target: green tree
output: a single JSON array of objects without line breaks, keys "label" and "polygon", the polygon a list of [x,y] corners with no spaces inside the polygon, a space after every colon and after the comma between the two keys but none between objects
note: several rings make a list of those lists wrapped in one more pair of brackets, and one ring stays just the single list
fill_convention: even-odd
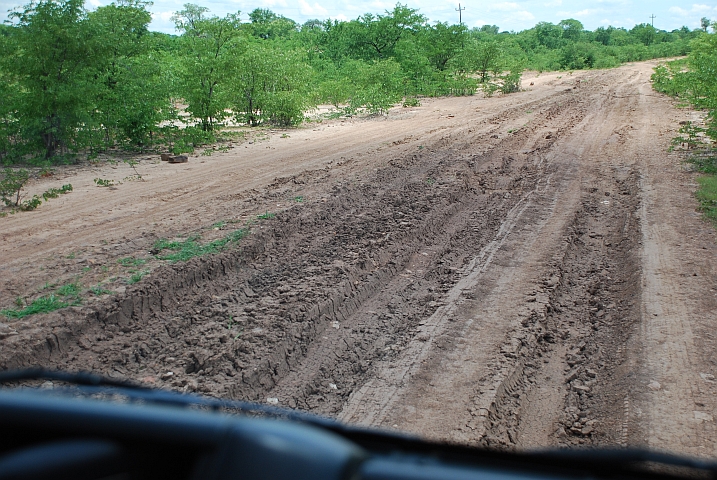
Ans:
[{"label": "green tree", "polygon": [[228,106],[227,92],[231,81],[230,73],[236,57],[244,49],[243,35],[239,18],[239,12],[223,17],[206,17],[207,9],[193,4],[185,4],[185,9],[175,13],[173,20],[178,31],[182,32],[181,43],[184,55],[181,60],[180,77],[180,84],[182,96],[187,103],[187,109],[200,123],[202,130],[213,131],[217,123],[227,116],[225,110]]},{"label": "green tree", "polygon": [[311,75],[310,69],[304,62],[302,54],[294,51],[282,51],[277,47],[260,43],[252,43],[241,56],[237,57],[232,69],[231,104],[236,119],[251,126],[255,126],[265,122],[286,126],[298,124],[303,120],[304,111],[311,106],[309,87]]},{"label": "green tree", "polygon": [[364,108],[371,114],[383,114],[401,99],[402,95],[401,89],[402,78],[400,65],[392,59],[387,59],[371,63],[355,62],[348,68],[354,68],[351,76],[357,87],[350,102],[353,108]]},{"label": "green tree", "polygon": [[437,22],[434,26],[425,28],[423,36],[425,54],[432,66],[441,71],[445,70],[449,61],[453,58],[458,55],[468,38],[466,26],[460,25],[450,25],[446,23]]},{"label": "green tree", "polygon": [[562,32],[561,36],[565,39],[572,42],[578,42],[581,38],[584,29],[583,25],[580,21],[573,19],[566,19],[559,22],[558,26],[562,28]]},{"label": "green tree", "polygon": [[540,22],[533,28],[539,44],[551,49],[557,48],[561,45],[561,41],[563,30],[560,26],[547,22]]},{"label": "green tree", "polygon": [[707,30],[709,27],[711,23],[710,19],[706,17],[702,17],[701,20],[701,26],[704,32],[707,32]]},{"label": "green tree", "polygon": [[277,14],[268,9],[257,8],[250,13],[249,17],[251,21],[251,30],[253,35],[259,38],[269,40],[286,37],[298,31],[298,24],[292,20]]},{"label": "green tree", "polygon": [[384,15],[376,15],[368,13],[361,16],[356,20],[350,23],[352,27],[349,31],[349,37],[355,49],[363,52],[363,57],[367,59],[384,59],[394,56],[396,45],[405,35],[418,32],[427,19],[416,10],[398,3],[391,12],[386,11]]},{"label": "green tree", "polygon": [[480,75],[481,82],[484,83],[489,80],[489,72],[499,71],[500,67],[501,55],[501,50],[498,43],[494,41],[488,41],[486,42],[474,43],[474,48],[470,50],[473,55],[474,60],[471,71],[474,71]]},{"label": "green tree", "polygon": [[630,34],[643,44],[647,46],[651,45],[655,40],[656,36],[656,30],[653,26],[649,24],[644,23],[635,26],[630,30]]},{"label": "green tree", "polygon": [[[152,50],[148,28],[151,16],[147,9],[148,3],[141,0],[123,0],[103,7],[89,14],[89,22],[98,37],[106,40],[102,45],[101,55],[98,62],[96,75],[99,81],[96,108],[94,112],[96,130],[104,133],[103,143],[107,146],[112,146],[116,140],[123,141],[126,137],[134,145],[143,145],[149,142],[149,137],[156,124],[163,119],[160,112],[166,109],[166,95],[161,94],[159,90],[163,84],[156,55]],[[118,135],[117,139],[112,138],[113,134]],[[93,132],[87,132],[91,138]]]},{"label": "green tree", "polygon": [[22,119],[22,134],[31,148],[37,147],[43,149],[45,158],[51,158],[61,148],[70,147],[76,135],[77,127],[86,120],[96,86],[88,69],[96,62],[98,38],[95,32],[88,27],[87,16],[82,0],[45,0],[26,5],[23,10],[9,14],[16,23],[11,35],[16,45],[15,55],[6,62],[6,67],[14,78],[20,91],[17,107],[17,116]]}]

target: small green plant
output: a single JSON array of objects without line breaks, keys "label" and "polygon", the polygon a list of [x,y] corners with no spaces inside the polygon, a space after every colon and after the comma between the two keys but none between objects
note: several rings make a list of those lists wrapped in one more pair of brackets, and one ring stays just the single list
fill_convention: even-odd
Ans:
[{"label": "small green plant", "polygon": [[43,200],[47,201],[51,198],[57,198],[61,194],[65,194],[70,192],[74,189],[71,184],[67,184],[59,188],[51,188],[46,191],[42,194]]},{"label": "small green plant", "polygon": [[148,270],[142,270],[144,271],[134,273],[134,274],[130,276],[127,280],[127,284],[133,284],[138,282],[146,275],[151,272]]},{"label": "small green plant", "polygon": [[227,224],[228,223],[224,221],[220,221],[215,223],[214,223],[211,228],[216,230],[220,230],[225,228]]},{"label": "small green plant", "polygon": [[296,196],[295,198],[294,196],[294,201],[298,203],[303,203],[304,201],[304,197],[302,196]]},{"label": "small green plant", "polygon": [[30,176],[28,171],[23,169],[18,170],[14,170],[10,168],[6,168],[2,174],[2,179],[0,179],[0,199],[4,202],[6,206],[20,206],[21,191],[23,187],[29,180]]},{"label": "small green plant", "polygon": [[[238,229],[224,237],[205,244],[200,244],[198,235],[188,237],[185,241],[169,241],[165,239],[161,239],[155,242],[153,249],[157,254],[157,259],[169,261],[173,263],[187,261],[192,258],[208,254],[216,253],[224,249],[228,244],[240,241],[249,231],[245,229]],[[173,252],[166,254],[160,254],[166,250]]]},{"label": "small green plant", "polygon": [[82,288],[80,284],[75,282],[61,286],[57,291],[57,295],[64,297],[77,297],[80,293]]},{"label": "small green plant", "polygon": [[76,253],[74,252],[72,252],[65,257],[68,259],[75,259],[76,257]]},{"label": "small green plant", "polygon": [[97,186],[104,187],[109,187],[114,186],[115,183],[114,180],[104,179],[100,178],[96,178],[95,177],[94,182]]},{"label": "small green plant", "polygon": [[36,195],[32,195],[34,196],[30,199],[24,201],[19,204],[19,209],[23,211],[30,211],[35,209],[42,204],[42,200]]},{"label": "small green plant", "polygon": [[110,294],[114,293],[110,290],[105,289],[99,284],[97,284],[97,285],[90,288],[90,292],[97,296],[100,296],[106,294]]},{"label": "small green plant", "polygon": [[717,175],[708,175],[697,178],[697,180],[699,187],[695,195],[700,203],[700,209],[705,217],[717,227]]},{"label": "small green plant", "polygon": [[122,258],[118,260],[116,262],[125,267],[136,266],[140,266],[146,264],[147,261],[145,259],[130,257],[125,257],[127,258]]},{"label": "small green plant", "polygon": [[91,269],[91,267],[87,266],[82,268],[82,272],[85,273],[89,272]]},{"label": "small green plant", "polygon": [[271,213],[267,211],[266,212],[257,216],[258,219],[263,220],[267,220],[275,217],[276,215],[275,213]]},{"label": "small green plant", "polygon": [[15,300],[15,302],[16,306],[21,307],[23,307],[25,303],[22,298],[18,296]]},{"label": "small green plant", "polygon": [[403,102],[402,106],[405,107],[416,107],[421,106],[421,104],[420,100],[416,97],[414,96],[410,96],[412,97],[406,97]]},{"label": "small green plant", "polygon": [[280,138],[290,138],[290,135],[289,135],[285,133],[283,134],[282,134]]},{"label": "small green plant", "polygon": [[210,148],[206,149],[204,149],[201,154],[203,156],[211,156],[214,152],[214,150]]},{"label": "small green plant", "polygon": [[691,121],[687,121],[680,127],[679,131],[680,135],[672,139],[671,144],[670,151],[674,150],[675,147],[680,146],[685,146],[688,150],[696,148],[700,146],[704,146],[704,143],[698,134],[706,133],[707,129],[696,126]]},{"label": "small green plant", "polygon": [[429,177],[429,178],[426,179],[426,183],[429,185],[433,185],[436,181],[435,179]]},{"label": "small green plant", "polygon": [[79,299],[69,302],[60,299],[54,295],[45,296],[37,298],[33,302],[21,309],[8,309],[0,310],[0,314],[5,315],[6,317],[19,319],[31,315],[42,313],[47,313],[70,306],[79,304]]}]

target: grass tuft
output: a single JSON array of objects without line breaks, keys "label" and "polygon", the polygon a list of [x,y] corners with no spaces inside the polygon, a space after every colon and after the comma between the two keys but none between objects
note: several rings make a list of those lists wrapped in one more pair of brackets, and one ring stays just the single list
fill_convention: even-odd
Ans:
[{"label": "grass tuft", "polygon": [[[169,261],[173,263],[187,261],[195,257],[219,252],[225,248],[227,244],[239,242],[249,231],[245,229],[240,229],[232,232],[223,238],[204,244],[199,243],[199,236],[192,236],[182,241],[170,241],[163,239],[158,240],[154,245],[154,250],[160,252],[158,259]],[[162,255],[161,252],[168,250],[172,253]]]},{"label": "grass tuft", "polygon": [[126,280],[127,284],[133,284],[138,282],[146,275],[151,271],[148,270],[142,270],[144,271],[133,273],[135,274],[131,275],[129,279]]},{"label": "grass tuft", "polygon": [[709,220],[717,227],[717,176],[713,175],[709,175],[697,178],[700,187],[695,194],[700,204],[700,209],[703,213],[705,217]]},{"label": "grass tuft", "polygon": [[73,305],[79,305],[79,299],[76,299],[72,302],[67,302],[58,298],[54,295],[45,296],[37,298],[29,305],[21,309],[5,309],[0,311],[1,314],[11,318],[19,319],[34,314],[47,313]]},{"label": "grass tuft", "polygon": [[116,262],[125,267],[136,266],[144,265],[147,261],[144,259],[131,257],[127,257],[125,258],[121,258]]}]

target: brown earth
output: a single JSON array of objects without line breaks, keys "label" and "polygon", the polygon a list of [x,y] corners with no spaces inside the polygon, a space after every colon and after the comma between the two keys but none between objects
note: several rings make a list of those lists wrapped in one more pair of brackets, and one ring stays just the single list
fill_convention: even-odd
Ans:
[{"label": "brown earth", "polygon": [[[405,430],[431,438],[471,444],[523,448],[565,445],[639,445],[697,455],[715,456],[717,290],[715,231],[696,212],[694,176],[668,148],[680,120],[700,118],[650,89],[652,62],[605,71],[534,75],[524,81],[527,90],[505,97],[429,99],[414,109],[396,108],[383,118],[325,121],[287,132],[271,131],[208,157],[192,156],[188,163],[174,165],[144,156],[137,167],[145,181],[128,181],[133,172],[124,163],[69,168],[29,186],[30,195],[69,182],[75,190],[34,210],[0,218],[0,306],[11,309],[17,296],[31,301],[72,281],[113,291],[96,297],[85,290],[83,306],[0,323],[0,369],[35,365],[97,372],[168,388],[271,403],[320,413],[358,424]],[[243,227],[252,233],[221,253],[172,264],[149,253],[157,239],[199,234],[207,242]],[[92,179],[127,180],[110,188],[97,187]],[[138,284],[126,285],[129,275],[151,271]],[[121,258],[139,258],[147,263],[133,266]]]}]

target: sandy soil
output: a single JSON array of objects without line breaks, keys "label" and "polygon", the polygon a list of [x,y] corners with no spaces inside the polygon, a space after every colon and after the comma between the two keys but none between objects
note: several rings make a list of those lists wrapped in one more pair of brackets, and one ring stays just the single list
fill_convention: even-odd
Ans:
[{"label": "sandy soil", "polygon": [[[134,174],[125,163],[67,168],[28,186],[30,195],[70,182],[75,190],[32,211],[0,218],[0,307],[11,308],[18,297],[31,301],[73,281],[111,291],[97,296],[84,290],[83,305],[0,324],[0,369],[34,365],[94,371],[168,388],[271,403],[320,413],[363,425],[406,430],[432,439],[520,449],[564,445],[639,445],[697,455],[715,456],[717,276],[715,231],[695,212],[694,178],[667,149],[680,121],[698,116],[650,90],[651,62],[612,70],[527,76],[522,92],[504,97],[428,99],[419,108],[394,108],[386,118],[323,121],[290,131],[271,131],[211,156],[193,156],[187,164],[168,164],[151,157],[139,158],[143,181],[122,180]],[[155,240],[200,235],[205,243],[240,228],[252,233],[221,253],[172,264],[151,254]],[[112,188],[96,187],[94,177],[121,181]],[[129,257],[146,261],[141,266],[117,261]],[[141,281],[128,285],[130,275],[146,272]]]}]

